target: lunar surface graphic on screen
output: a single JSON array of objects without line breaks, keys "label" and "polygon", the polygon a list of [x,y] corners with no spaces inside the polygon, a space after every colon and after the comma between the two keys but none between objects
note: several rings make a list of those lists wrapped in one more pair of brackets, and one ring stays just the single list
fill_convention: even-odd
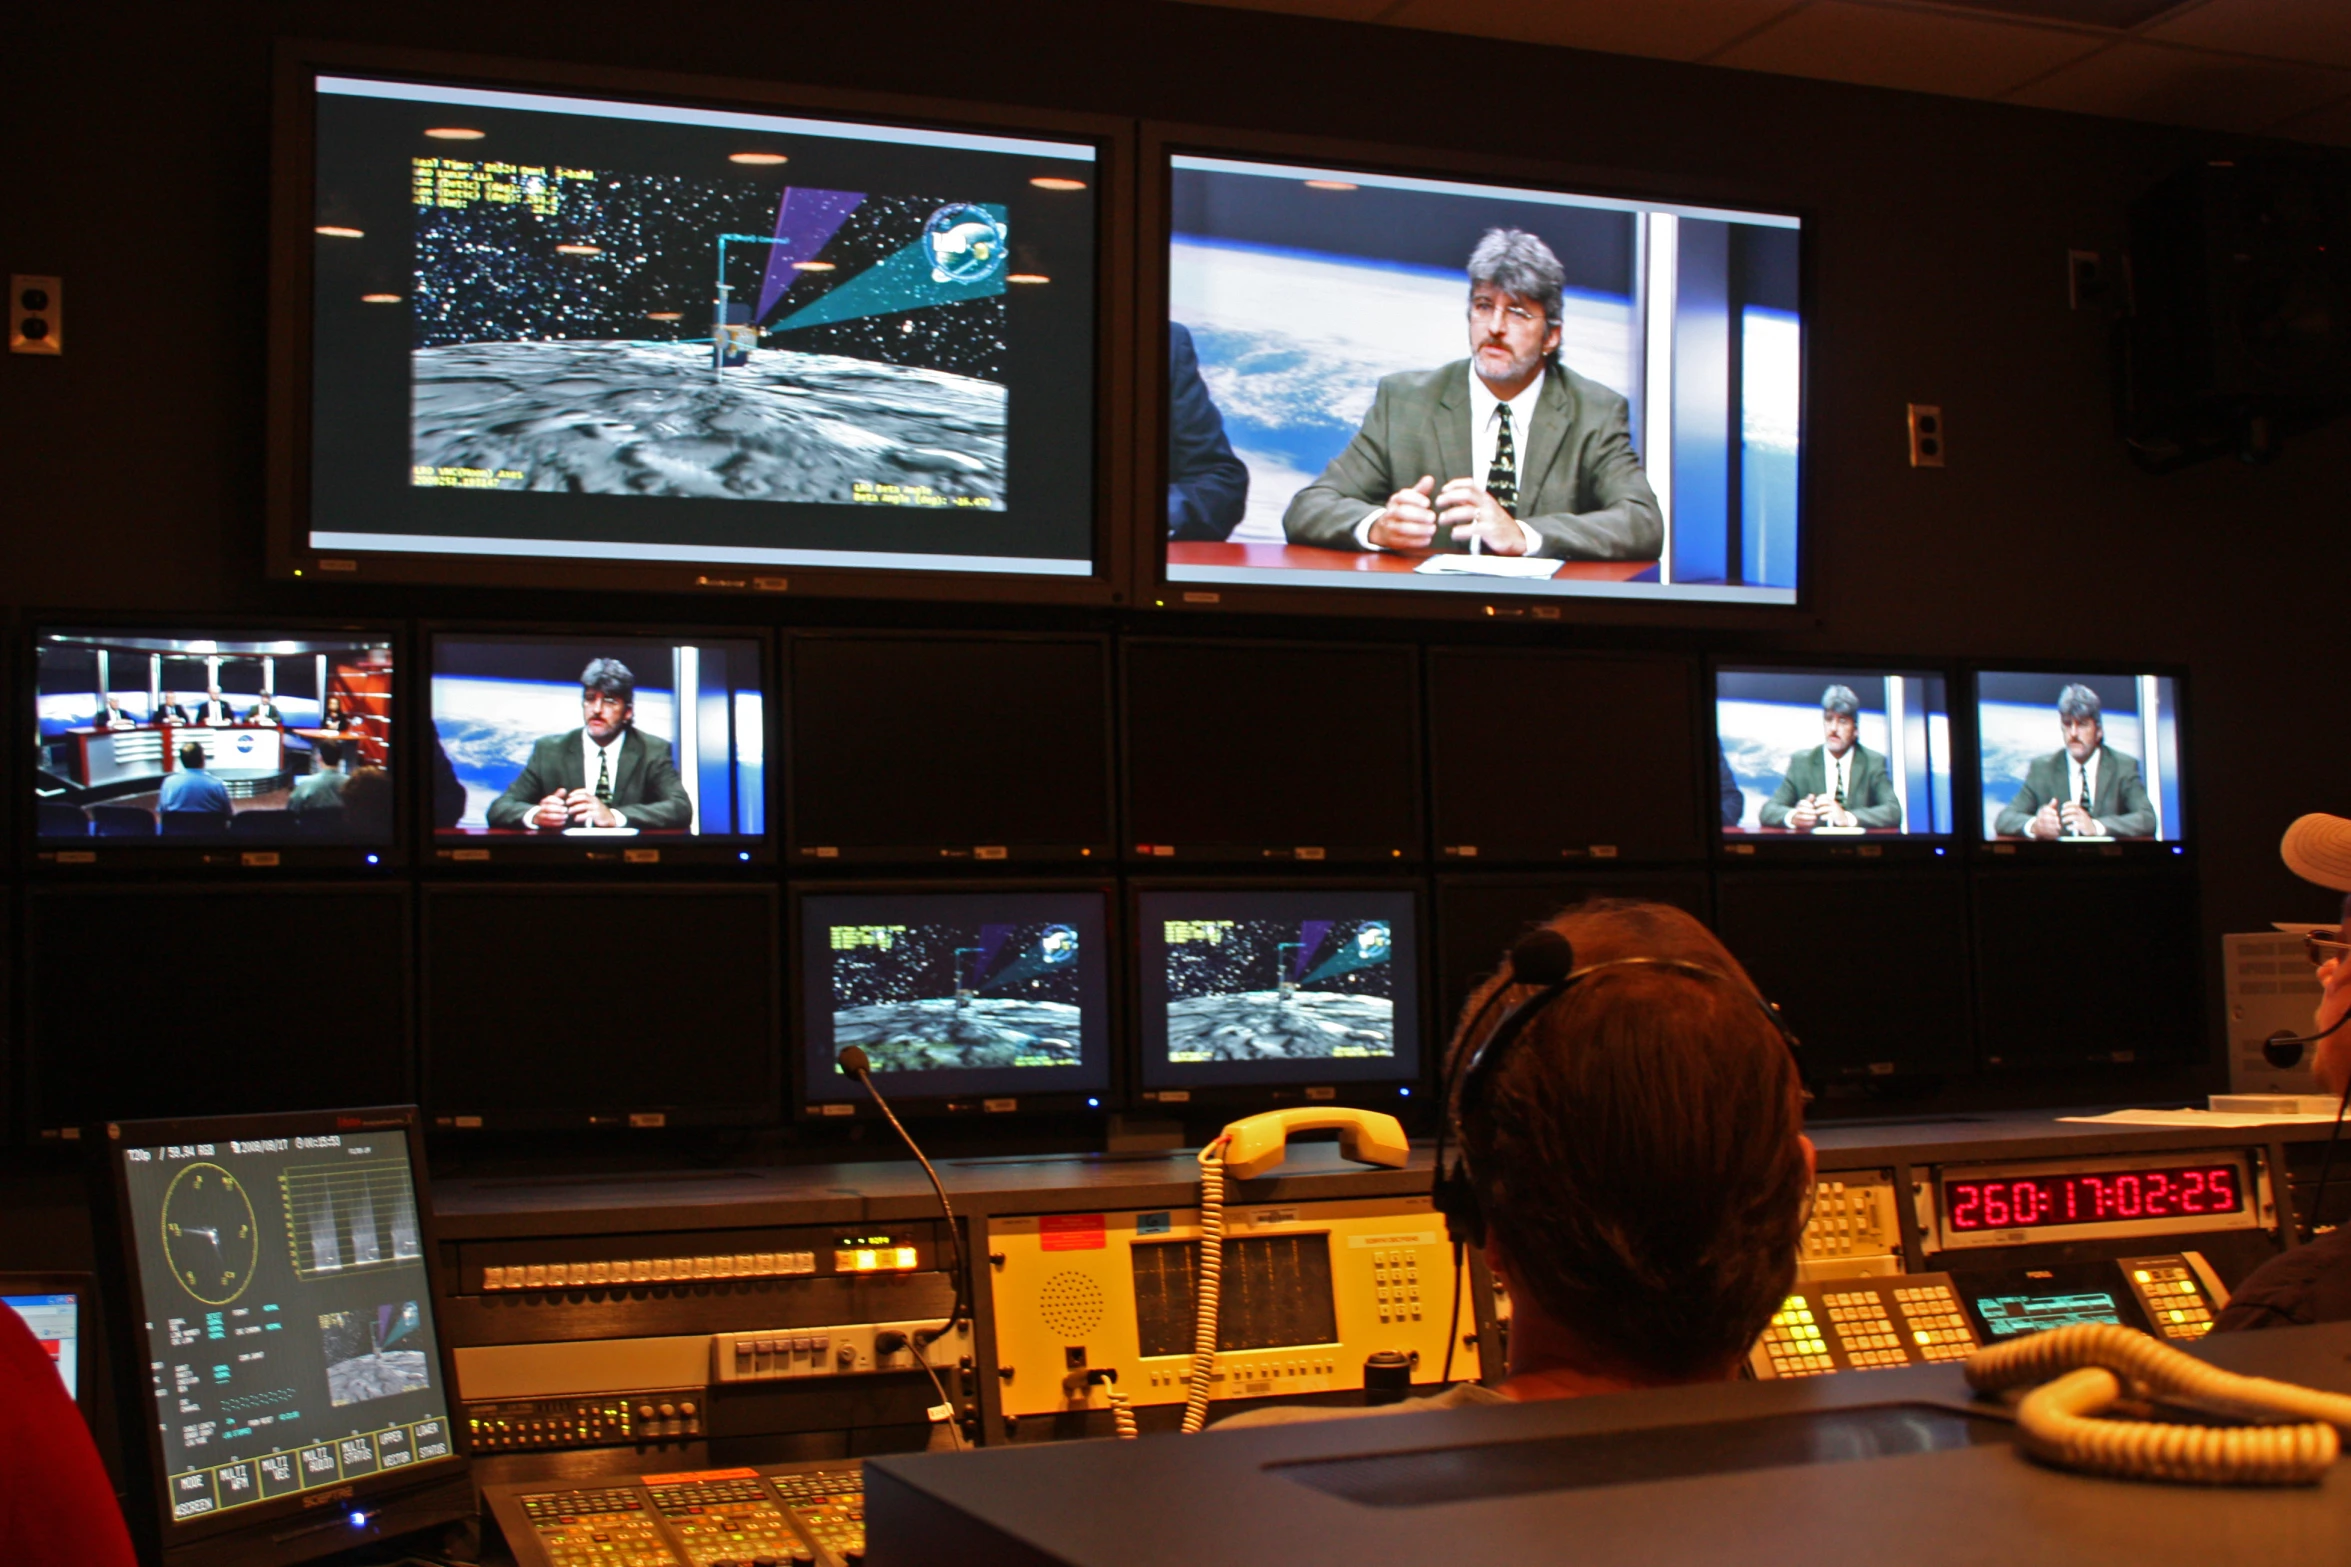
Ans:
[{"label": "lunar surface graphic on screen", "polygon": [[908,921],[902,924],[833,925],[829,937],[832,966],[832,1050],[860,1045],[877,1071],[894,1072],[1081,1065],[1082,1010],[1078,1000],[1082,940],[1075,926],[1059,921],[965,925]]},{"label": "lunar surface graphic on screen", "polygon": [[1383,920],[1194,920],[1165,921],[1168,989],[1167,1048],[1170,1063],[1391,1057],[1394,1051],[1390,924]]},{"label": "lunar surface graphic on screen", "polygon": [[345,1311],[322,1315],[319,1320],[331,1405],[338,1407],[427,1388],[430,1384],[427,1356],[423,1348],[393,1348],[404,1340],[413,1345],[422,1318],[415,1302],[379,1305],[373,1312]]}]

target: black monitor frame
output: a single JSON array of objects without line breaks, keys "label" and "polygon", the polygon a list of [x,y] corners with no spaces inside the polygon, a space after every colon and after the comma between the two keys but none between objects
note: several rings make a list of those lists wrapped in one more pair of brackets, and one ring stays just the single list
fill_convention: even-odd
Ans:
[{"label": "black monitor frame", "polygon": [[[335,838],[296,838],[247,844],[233,836],[175,839],[167,836],[44,840],[39,833],[38,812],[27,810],[16,836],[26,868],[34,875],[66,880],[161,871],[264,879],[285,872],[323,872],[346,876],[390,874],[407,868],[412,789],[405,774],[410,765],[407,712],[419,687],[405,622],[380,619],[326,620],[311,616],[259,617],[243,612],[210,618],[178,611],[136,615],[36,611],[23,616],[17,688],[24,703],[22,716],[37,726],[38,645],[49,635],[138,636],[244,641],[341,636],[385,641],[393,652],[393,726],[388,752],[393,777],[391,831],[383,843],[363,843]],[[18,804],[21,810],[34,784],[29,766]]]},{"label": "black monitor frame", "polygon": [[[2021,869],[2062,866],[2069,868],[2170,866],[2192,872],[2197,856],[2197,831],[2193,704],[2186,667],[2157,660],[2135,661],[2103,658],[2074,661],[2043,659],[1992,660],[1970,659],[1964,669],[1970,817],[1961,834],[1977,864]],[[2107,677],[2122,680],[2151,676],[2172,682],[2177,755],[2179,763],[2177,836],[2169,839],[2116,839],[2106,842],[2043,842],[2021,839],[1986,839],[1981,832],[1980,805],[1982,794],[1981,680],[1986,674]],[[2144,777],[2148,759],[2140,757]],[[2054,696],[2049,707],[2054,725]]]},{"label": "black monitor frame", "polygon": [[[281,40],[275,57],[271,189],[266,572],[270,577],[306,583],[393,582],[494,587],[536,587],[774,598],[851,598],[1097,606],[1127,603],[1131,566],[1132,398],[1126,370],[1132,351],[1133,188],[1131,119],[1064,111],[1025,109],[761,81],[303,40]],[[384,552],[335,553],[310,546],[313,182],[316,147],[312,75],[321,71],[408,77],[492,88],[567,91],[929,129],[1092,142],[1097,149],[1092,570],[1083,576],[851,567]]]},{"label": "black monitor frame", "polygon": [[[1431,1030],[1434,951],[1428,879],[1372,876],[1214,878],[1188,877],[1134,877],[1125,883],[1130,965],[1128,1013],[1132,1030],[1132,1099],[1137,1110],[1179,1110],[1191,1105],[1252,1111],[1319,1104],[1373,1107],[1409,1120],[1414,1105],[1426,1102],[1444,1046]],[[1144,1014],[1153,990],[1143,971],[1146,948],[1141,899],[1153,893],[1228,893],[1378,892],[1410,896],[1417,930],[1412,971],[1412,1019],[1418,1035],[1418,1060],[1412,1072],[1368,1072],[1316,1082],[1300,1080],[1147,1087],[1146,1057],[1151,1031]]]},{"label": "black monitor frame", "polygon": [[1131,1009],[1127,981],[1125,905],[1117,883],[1107,875],[1084,878],[826,882],[795,882],[790,889],[786,944],[790,994],[788,1073],[794,1120],[802,1122],[882,1118],[869,1093],[851,1083],[852,1096],[819,1102],[808,1099],[805,1086],[816,1067],[806,1013],[822,982],[804,973],[803,955],[808,934],[806,903],[811,896],[906,897],[1012,894],[1092,895],[1101,898],[1106,952],[1103,980],[1105,1003],[1105,1086],[1097,1093],[1066,1091],[1046,1093],[965,1092],[920,1094],[885,1080],[881,1086],[893,1110],[908,1118],[947,1118],[1057,1114],[1107,1117],[1127,1103],[1131,1046]]},{"label": "black monitor frame", "polygon": [[160,1449],[145,1328],[151,1307],[144,1297],[136,1242],[128,1227],[129,1188],[121,1149],[336,1132],[397,1130],[406,1141],[428,1300],[442,1298],[433,1282],[440,1258],[420,1115],[413,1105],[231,1117],[104,1123],[84,1134],[102,1287],[106,1292],[117,1417],[122,1431],[128,1520],[144,1559],[172,1567],[259,1567],[303,1561],[473,1515],[475,1504],[451,1339],[444,1325],[437,1325],[439,1387],[447,1394],[450,1455],[338,1485],[258,1501],[177,1527],[164,1523],[166,1472]]},{"label": "black monitor frame", "polygon": [[1182,612],[1369,616],[1476,623],[1786,629],[1815,614],[1817,460],[1799,446],[1797,592],[1794,604],[1758,604],[1505,592],[1358,589],[1282,581],[1280,572],[1266,572],[1270,583],[1171,581],[1167,574],[1165,508],[1169,430],[1169,348],[1172,157],[1190,155],[1532,189],[1792,217],[1800,223],[1799,312],[1806,328],[1798,419],[1805,447],[1817,442],[1810,391],[1814,374],[1816,214],[1806,205],[1756,188],[1676,173],[1628,187],[1624,171],[1457,150],[1247,132],[1196,124],[1145,120],[1140,130],[1137,209],[1142,235],[1133,263],[1139,281],[1135,328],[1139,457],[1133,466],[1134,601],[1139,607]]},{"label": "black monitor frame", "polygon": [[[782,792],[778,782],[781,696],[774,633],[758,625],[611,624],[586,629],[573,625],[467,622],[424,622],[417,634],[414,740],[409,769],[416,777],[418,864],[431,871],[463,875],[519,870],[587,872],[614,876],[654,878],[680,869],[704,880],[715,874],[757,874],[769,871],[778,860]],[[568,838],[560,834],[443,835],[431,821],[432,748],[436,742],[436,715],[431,704],[436,655],[442,638],[529,642],[534,639],[592,641],[599,634],[620,638],[750,642],[758,648],[764,734],[762,783],[764,831],[757,839],[689,834],[655,840]]]},{"label": "black monitor frame", "polygon": [[[1708,834],[1718,866],[1739,867],[1765,863],[1868,866],[1891,864],[1958,866],[1970,835],[1963,827],[1961,783],[1973,763],[1972,716],[1960,713],[1962,683],[1947,659],[1872,656],[1840,659],[1774,656],[1736,657],[1716,655],[1705,660],[1702,702],[1704,737],[1719,744],[1718,681],[1725,671],[1818,676],[1825,680],[1840,673],[1925,675],[1940,679],[1944,686],[1953,804],[1953,830],[1948,834],[1907,831],[1887,837],[1815,837],[1793,832],[1727,830],[1719,824],[1719,812],[1709,812]],[[1716,769],[1704,769],[1701,744],[1701,771],[1707,776],[1701,799],[1714,799]]]},{"label": "black monitor frame", "polygon": [[[788,719],[781,727],[777,793],[780,809],[778,836],[785,847],[784,862],[796,871],[831,877],[853,866],[942,867],[960,871],[970,866],[1018,865],[1024,874],[1062,874],[1115,865],[1121,831],[1117,769],[1121,754],[1119,650],[1110,636],[1096,632],[1006,632],[944,628],[792,628],[779,639],[777,707]],[[1100,651],[1104,743],[1093,785],[1099,788],[1107,837],[1092,842],[1020,843],[911,843],[892,845],[827,844],[813,840],[799,825],[800,791],[794,773],[804,752],[793,694],[801,648],[852,642],[907,643],[919,641],[1089,645]],[[823,758],[828,765],[844,765],[843,757]]]}]

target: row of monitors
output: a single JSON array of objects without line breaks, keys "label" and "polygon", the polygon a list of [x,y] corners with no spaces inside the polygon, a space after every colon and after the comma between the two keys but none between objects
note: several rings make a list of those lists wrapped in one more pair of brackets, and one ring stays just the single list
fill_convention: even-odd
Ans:
[{"label": "row of monitors", "polygon": [[[38,628],[33,635],[33,832],[44,865],[307,860],[346,867],[396,859],[404,795],[437,863],[765,863],[781,837],[789,863],[1146,860],[1387,864],[1701,859],[1710,835],[1728,856],[1938,857],[1962,841],[2023,858],[2185,854],[2180,678],[2130,668],[1950,671],[1898,664],[1711,665],[1711,724],[1700,722],[1694,660],[1384,646],[1125,640],[1090,637],[789,636],[785,722],[777,723],[768,636],[758,632],[564,634],[436,629],[423,636],[424,679],[408,680],[399,630],[157,627]],[[1971,724],[1958,723],[1951,690],[1972,684]],[[770,823],[780,791],[789,830]]]},{"label": "row of monitors", "polygon": [[[658,88],[587,70],[453,61],[436,73],[318,47],[288,54],[278,84],[272,571],[282,577],[1170,605],[1549,617],[1605,602],[1681,619],[1732,606],[1791,614],[1804,585],[1805,220],[1760,189],[1753,203],[1594,187],[1574,170],[1497,179],[1490,164],[1369,147],[1356,156],[1073,115],[1006,116],[974,105],[785,95],[745,82]],[[1499,459],[1488,410],[1500,399],[1518,421]]]},{"label": "row of monitors", "polygon": [[[872,1113],[837,1054],[858,1045],[892,1103],[915,1110],[1019,1113],[1248,1107],[1325,1098],[1416,1112],[1465,998],[1531,925],[1591,895],[1668,901],[1710,921],[1804,1041],[1808,1069],[1820,1085],[1944,1082],[1976,1073],[2195,1060],[2202,1035],[2195,889],[2181,878],[2142,875],[2026,876],[1987,870],[1973,878],[1835,871],[1413,881],[827,884],[794,888],[786,931],[774,887],[433,886],[425,892],[414,972],[404,888],[49,889],[26,900],[27,1123],[45,1131],[130,1116],[258,1110],[418,1095],[445,1128],[772,1122],[789,1100],[803,1119]],[[421,1020],[422,1085],[409,1076],[411,1015]],[[2085,986],[2084,972],[2130,976]]]}]

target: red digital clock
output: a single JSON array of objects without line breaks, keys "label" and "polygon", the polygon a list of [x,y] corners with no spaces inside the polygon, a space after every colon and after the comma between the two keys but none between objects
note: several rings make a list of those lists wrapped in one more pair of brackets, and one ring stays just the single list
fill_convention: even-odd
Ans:
[{"label": "red digital clock", "polygon": [[2240,1170],[2235,1164],[2204,1164],[1943,1179],[1941,1185],[1944,1227],[1950,1232],[2002,1231],[2133,1220],[2162,1220],[2239,1214],[2245,1211],[2246,1197]]}]

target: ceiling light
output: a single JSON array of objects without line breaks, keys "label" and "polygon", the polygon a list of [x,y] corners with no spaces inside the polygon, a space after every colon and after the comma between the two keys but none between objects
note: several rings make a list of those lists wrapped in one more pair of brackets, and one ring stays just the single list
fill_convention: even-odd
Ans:
[{"label": "ceiling light", "polygon": [[1010,284],[1040,285],[1050,282],[1049,276],[1039,273],[1012,273],[1007,275],[1006,281]]},{"label": "ceiling light", "polygon": [[568,243],[555,246],[556,254],[588,256],[600,255],[602,251],[600,246],[582,243]]},{"label": "ceiling light", "polygon": [[836,270],[836,263],[818,260],[804,260],[791,263],[794,269],[805,272],[827,272]]}]

